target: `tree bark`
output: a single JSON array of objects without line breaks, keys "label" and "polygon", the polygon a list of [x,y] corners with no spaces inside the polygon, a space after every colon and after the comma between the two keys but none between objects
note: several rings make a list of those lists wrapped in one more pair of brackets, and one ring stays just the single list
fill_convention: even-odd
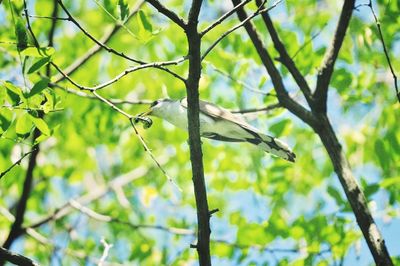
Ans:
[{"label": "tree bark", "polygon": [[389,266],[393,265],[384,241],[378,228],[374,221],[372,216],[368,208],[367,200],[358,183],[353,175],[345,155],[327,116],[325,115],[318,115],[319,126],[314,129],[320,138],[324,146],[327,151],[333,165],[335,171],[338,176],[349,202],[356,217],[357,222],[362,232],[375,261],[376,265],[381,266]]},{"label": "tree bark", "polygon": [[210,240],[210,227],[209,222],[210,216],[208,206],[206,187],[204,177],[204,169],[202,157],[202,151],[200,137],[199,106],[199,83],[201,75],[201,38],[197,28],[198,24],[198,16],[202,1],[198,1],[194,0],[190,12],[186,32],[189,48],[189,71],[186,86],[188,106],[188,124],[190,153],[190,157],[192,168],[192,178],[194,186],[194,190],[197,209],[198,231],[198,241],[195,246],[197,250],[199,258],[199,265],[206,266],[211,265],[211,259],[209,246]]}]

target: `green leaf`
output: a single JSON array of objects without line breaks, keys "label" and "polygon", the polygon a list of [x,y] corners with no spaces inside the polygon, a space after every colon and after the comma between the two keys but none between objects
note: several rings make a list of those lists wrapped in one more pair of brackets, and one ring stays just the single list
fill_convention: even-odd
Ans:
[{"label": "green leaf", "polygon": [[340,91],[344,91],[348,89],[350,86],[352,82],[352,75],[347,69],[341,68],[334,72],[332,77],[332,81],[331,85],[336,88]]},{"label": "green leaf", "polygon": [[153,28],[144,11],[140,10],[139,11],[139,25],[147,31],[151,33],[152,33],[153,29]]},{"label": "green leaf", "polygon": [[7,91],[7,94],[9,97],[12,103],[10,104],[14,105],[18,105],[20,102],[22,91],[22,89],[16,86],[10,82],[8,81],[7,81],[2,84],[6,87]]},{"label": "green leaf", "polygon": [[44,57],[37,60],[36,61],[29,69],[27,73],[30,74],[37,71],[38,70],[42,67],[46,65],[50,62],[51,57],[49,56],[45,57]]},{"label": "green leaf", "polygon": [[28,47],[28,37],[26,29],[25,24],[22,19],[22,18],[17,17],[19,18],[16,18],[15,27],[15,32],[17,40],[17,47],[19,51],[21,51]]},{"label": "green leaf", "polygon": [[393,177],[384,179],[381,183],[381,186],[384,188],[393,187],[391,186],[400,187],[400,176],[397,177]]},{"label": "green leaf", "polygon": [[27,113],[23,113],[17,120],[16,125],[16,131],[17,135],[21,137],[25,137],[29,134],[32,127],[32,122],[29,117],[31,116]]},{"label": "green leaf", "polygon": [[286,119],[283,120],[278,122],[272,125],[269,129],[274,135],[278,136],[282,135],[285,129],[290,123],[290,121]]},{"label": "green leaf", "polygon": [[0,133],[6,132],[9,127],[11,124],[11,120],[12,122],[13,115],[11,111],[7,109],[3,109],[1,110],[0,111],[0,129],[3,131]]},{"label": "green leaf", "polygon": [[48,84],[50,80],[49,78],[43,78],[35,84],[31,90],[28,95],[28,97],[32,97],[32,96],[41,92],[42,91],[46,88],[47,88]]},{"label": "green leaf", "polygon": [[20,54],[25,56],[40,57],[48,57],[54,54],[55,50],[53,47],[42,47],[38,48],[34,47],[31,47],[27,48]]},{"label": "green leaf", "polygon": [[344,201],[340,193],[337,189],[332,186],[328,186],[327,191],[330,196],[335,199],[336,202],[339,206],[343,204],[344,202]]},{"label": "green leaf", "polygon": [[119,0],[118,3],[119,8],[120,12],[120,18],[123,22],[128,15],[129,13],[129,8],[127,2],[126,4],[126,0]]},{"label": "green leaf", "polygon": [[383,141],[379,139],[375,142],[375,153],[381,166],[384,170],[388,168],[389,164],[387,160],[388,159],[387,156],[388,155]]},{"label": "green leaf", "polygon": [[49,136],[51,135],[51,132],[47,124],[42,118],[34,117],[33,115],[29,115],[30,120],[34,123],[34,124],[44,135]]}]

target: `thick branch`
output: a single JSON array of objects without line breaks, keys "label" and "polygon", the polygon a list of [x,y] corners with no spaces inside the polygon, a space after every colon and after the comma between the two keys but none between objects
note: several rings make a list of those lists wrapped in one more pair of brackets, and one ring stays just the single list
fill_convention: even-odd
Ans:
[{"label": "thick branch", "polygon": [[192,168],[192,178],[194,185],[194,190],[197,210],[198,230],[198,241],[196,247],[199,258],[199,262],[201,266],[207,265],[211,265],[210,248],[209,249],[210,237],[209,213],[204,173],[200,136],[199,109],[199,84],[201,73],[201,55],[200,51],[201,39],[197,29],[198,23],[198,17],[200,10],[202,1],[193,0],[189,14],[188,27],[186,31],[189,48],[189,71],[186,86],[188,106],[188,125],[189,135],[190,157]]},{"label": "thick branch", "polygon": [[186,25],[185,21],[181,18],[174,12],[171,10],[167,8],[161,3],[157,0],[145,0],[149,3],[154,7],[161,13],[167,17],[181,27],[181,28],[186,29]]},{"label": "thick branch", "polygon": [[[289,71],[298,85],[300,89],[305,97],[310,106],[312,101],[311,89],[308,84],[303,75],[302,75],[292,59],[289,55],[284,45],[280,39],[271,19],[268,13],[262,13],[262,17],[267,28],[269,32],[275,48],[279,53],[280,57],[279,60]],[[262,2],[261,0],[257,0],[257,5],[261,6]]]},{"label": "thick branch", "polygon": [[368,208],[368,203],[360,187],[352,173],[348,162],[340,144],[328,119],[323,113],[317,117],[320,125],[314,129],[319,136],[325,147],[331,159],[335,171],[338,176],[349,202],[356,217],[357,222],[362,232],[375,261],[376,265],[381,266],[389,266],[393,265],[384,240]]},{"label": "thick branch", "polygon": [[0,257],[7,261],[16,265],[31,266],[37,266],[40,264],[38,264],[32,260],[24,256],[10,251],[4,248],[0,247]]},{"label": "thick branch", "polygon": [[334,68],[334,65],[338,56],[341,47],[351,18],[355,3],[355,0],[345,0],[343,5],[342,10],[335,32],[332,42],[329,48],[326,53],[318,74],[316,88],[314,94],[315,102],[314,106],[311,106],[314,112],[319,112],[326,113],[327,98],[328,90],[329,85]]},{"label": "thick branch", "polygon": [[[249,20],[244,26],[257,51],[260,58],[267,71],[270,76],[280,104],[308,124],[315,124],[315,120],[311,112],[306,109],[301,105],[292,99],[288,93],[283,83],[282,78],[272,59],[264,45],[261,40],[261,39],[252,23]],[[237,10],[238,16],[241,22],[246,21],[248,17],[245,11],[242,8]],[[232,0],[233,4],[236,5],[239,3],[239,0]]]}]

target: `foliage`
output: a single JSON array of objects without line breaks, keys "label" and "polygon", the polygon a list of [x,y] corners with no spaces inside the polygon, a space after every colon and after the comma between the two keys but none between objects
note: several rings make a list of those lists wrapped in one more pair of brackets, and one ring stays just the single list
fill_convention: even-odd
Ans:
[{"label": "foliage", "polygon": [[[104,252],[102,238],[113,245],[105,258],[109,262],[130,265],[195,265],[198,256],[189,245],[195,243],[196,213],[186,133],[157,118],[150,129],[137,128],[157,160],[181,190],[171,183],[151,158],[134,132],[128,119],[88,92],[79,92],[50,65],[54,63],[64,70],[96,45],[69,20],[57,20],[53,47],[48,46],[48,34],[54,20],[44,18],[52,15],[54,2],[46,0],[27,1],[30,19],[32,29],[40,46],[38,50],[23,15],[23,1],[2,1],[0,5],[0,137],[0,172],[8,168],[38,143],[41,147],[34,171],[34,180],[23,223],[24,227],[33,226],[35,231],[27,231],[12,248],[45,265],[77,265],[98,263]],[[246,116],[254,125],[287,141],[297,154],[298,160],[294,165],[273,157],[245,144],[232,144],[203,140],[204,163],[210,209],[220,209],[211,218],[211,252],[214,265],[302,265],[369,264],[373,261],[367,248],[362,242],[362,236],[326,153],[315,133],[287,111],[279,108],[268,112],[250,113]],[[360,5],[354,13],[332,79],[328,103],[329,114],[356,176],[362,185],[376,219],[381,229],[391,254],[399,260],[400,250],[393,237],[399,229],[400,173],[398,165],[400,157],[399,105],[396,101],[393,84],[373,17],[368,7]],[[148,62],[161,62],[179,59],[188,53],[187,42],[184,32],[148,4],[121,0],[64,0],[64,5],[83,28],[98,40],[116,25],[123,25],[106,45],[125,55]],[[238,29],[221,41],[204,59],[200,88],[200,97],[230,109],[263,108],[278,101],[272,92],[272,84],[244,30]],[[330,42],[341,4],[333,1],[287,1],[278,5],[270,14],[289,53],[311,85]],[[140,100],[153,100],[164,97],[179,98],[185,96],[185,86],[180,80],[157,68],[147,68],[129,74],[98,92],[104,98],[115,101],[117,106],[133,116],[144,111],[149,106],[131,103]],[[74,82],[89,87],[108,81],[135,63],[102,49],[70,75]],[[22,191],[28,164],[27,158],[0,179],[0,242],[4,241],[9,232]],[[400,62],[396,55],[400,38],[399,3],[385,0],[375,4],[394,69],[400,69]],[[199,19],[201,28],[205,28],[231,8],[222,1],[206,1]],[[205,35],[202,44],[203,53],[219,36],[238,23],[235,14]],[[260,18],[256,17],[254,22],[273,56],[278,57]],[[161,1],[185,18],[189,3],[179,1]],[[297,88],[286,69],[277,62],[290,93],[298,96]],[[186,61],[167,67],[179,75],[186,76],[188,65]],[[132,175],[132,180],[122,186],[114,181]],[[50,216],[50,220],[38,227],[35,223]],[[251,2],[245,9],[255,11],[257,6]],[[57,17],[66,18],[67,14],[59,9]],[[33,140],[35,130],[40,131],[40,136]],[[70,211],[58,216],[60,209]],[[128,101],[119,105],[118,100]]]}]

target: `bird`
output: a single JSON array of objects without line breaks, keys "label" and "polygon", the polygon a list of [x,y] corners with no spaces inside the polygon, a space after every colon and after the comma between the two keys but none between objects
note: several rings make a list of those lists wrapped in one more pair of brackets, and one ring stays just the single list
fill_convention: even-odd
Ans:
[{"label": "bird", "polygon": [[[286,143],[278,139],[260,132],[261,131],[246,122],[241,116],[233,114],[228,110],[207,101],[199,100],[199,111],[200,131],[201,137],[219,141],[232,142],[246,142],[256,146],[267,152],[291,162],[295,162],[296,155],[289,147]],[[153,116],[160,118],[167,121],[177,127],[186,130],[188,129],[187,110],[188,106],[186,97],[181,99],[174,99],[166,98],[157,100],[151,103],[149,110],[141,114],[142,117]]]}]

